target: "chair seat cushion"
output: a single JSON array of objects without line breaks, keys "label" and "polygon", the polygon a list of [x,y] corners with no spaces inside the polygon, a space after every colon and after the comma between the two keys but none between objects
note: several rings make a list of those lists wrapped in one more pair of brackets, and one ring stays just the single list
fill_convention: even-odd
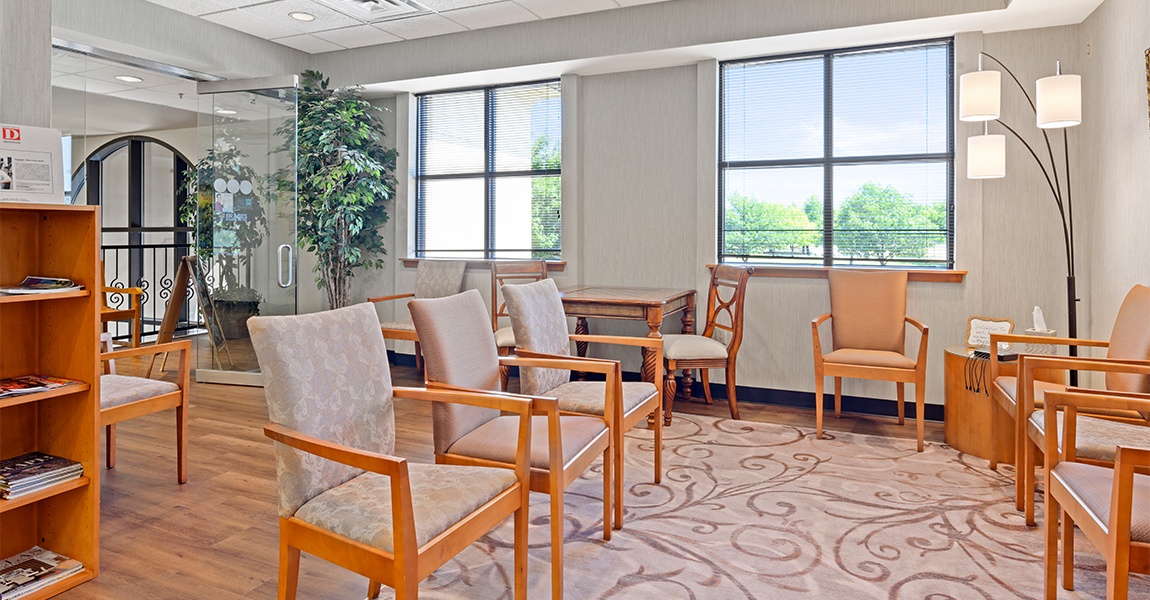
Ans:
[{"label": "chair seat cushion", "polygon": [[[501,416],[486,422],[460,438],[448,448],[447,453],[505,463],[514,463],[519,422],[519,416]],[[594,417],[562,416],[560,422],[564,466],[600,435],[607,431],[605,422],[600,418]],[[532,420],[532,433],[530,463],[532,468],[547,470],[549,465],[548,430],[546,416],[534,416]]]},{"label": "chair seat cushion", "polygon": [[413,321],[391,321],[382,323],[381,326],[384,329],[415,331],[415,327]]},{"label": "chair seat cushion", "polygon": [[[1065,384],[1034,380],[1034,405],[1036,409],[1043,408],[1045,393],[1052,391],[1064,391],[1068,388]],[[1080,410],[1079,413],[1126,418],[1137,420],[1145,420],[1139,412],[1131,410],[1092,407]],[[1015,376],[1000,376],[994,381],[1008,396],[1012,400],[1017,401],[1017,381]]]},{"label": "chair seat cushion", "polygon": [[[1052,475],[1060,480],[1067,488],[1081,499],[1085,508],[1103,523],[1109,523],[1114,470],[1110,468],[1074,462],[1060,462],[1054,467]],[[1150,543],[1150,476],[1135,473],[1134,478],[1131,523],[1131,542]]]},{"label": "chair seat cushion", "polygon": [[[573,381],[561,385],[541,395],[557,398],[560,410],[603,416],[604,410],[606,381]],[[655,385],[648,382],[622,382],[622,397],[623,414],[627,414],[658,393]]]},{"label": "chair seat cushion", "polygon": [[[1150,427],[1080,415],[1077,416],[1075,433],[1076,449],[1077,458],[1108,462],[1114,462],[1117,446],[1150,447]],[[1044,437],[1044,413],[1036,410],[1030,417],[1029,425],[1032,432]],[[1064,413],[1060,410],[1057,414],[1059,448],[1061,449]]]},{"label": "chair seat cushion", "polygon": [[916,362],[902,354],[896,352],[876,350],[846,349],[840,349],[823,356],[824,362],[840,364],[891,368],[914,369],[916,366]]},{"label": "chair seat cushion", "polygon": [[497,347],[504,348],[514,348],[516,345],[514,334],[512,327],[508,326],[499,329],[494,332]]},{"label": "chair seat cushion", "polygon": [[129,403],[179,391],[179,387],[174,383],[139,377],[126,376],[113,374],[101,375],[100,388],[100,406],[102,410],[124,405]]},{"label": "chair seat cushion", "polygon": [[665,358],[673,360],[702,359],[725,359],[729,356],[725,345],[711,338],[697,335],[670,334],[663,336],[664,354]]},{"label": "chair seat cushion", "polygon": [[[408,465],[416,543],[421,547],[514,484],[517,480],[513,470],[498,468],[409,463]],[[358,476],[311,499],[296,511],[294,518],[387,552],[394,552],[390,480],[387,476],[369,472]]]}]

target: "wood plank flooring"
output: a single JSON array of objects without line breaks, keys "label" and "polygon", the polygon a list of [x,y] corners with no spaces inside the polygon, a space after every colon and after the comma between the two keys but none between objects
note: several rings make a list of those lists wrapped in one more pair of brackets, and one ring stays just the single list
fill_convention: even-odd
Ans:
[{"label": "wood plank flooring", "polygon": [[[98,578],[60,596],[66,600],[168,598],[216,600],[275,597],[278,553],[275,472],[271,443],[261,432],[267,418],[262,389],[193,383],[189,427],[189,483],[176,484],[174,413],[170,411],[120,423],[118,431],[117,469],[101,472],[101,570]],[[301,563],[300,598],[361,599],[366,593],[366,579],[305,554]],[[395,402],[397,454],[416,462],[430,462],[433,455],[428,404],[401,400]],[[900,428],[892,419],[854,415],[827,419],[827,429],[908,438],[914,437],[913,421]],[[744,403],[740,407],[744,419],[814,428],[814,411]],[[726,402],[677,401],[675,411],[726,417]],[[413,368],[393,367],[395,385],[417,385],[420,379]],[[942,423],[927,423],[926,440],[942,442]],[[120,363],[120,373],[132,374],[133,365]]]}]

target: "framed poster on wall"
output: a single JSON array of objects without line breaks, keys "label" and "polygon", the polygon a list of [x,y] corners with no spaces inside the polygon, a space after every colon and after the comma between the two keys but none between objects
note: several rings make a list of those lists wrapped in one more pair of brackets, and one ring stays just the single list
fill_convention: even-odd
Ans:
[{"label": "framed poster on wall", "polygon": [[64,184],[61,133],[55,129],[9,124],[0,124],[0,201],[43,203],[65,203]]}]

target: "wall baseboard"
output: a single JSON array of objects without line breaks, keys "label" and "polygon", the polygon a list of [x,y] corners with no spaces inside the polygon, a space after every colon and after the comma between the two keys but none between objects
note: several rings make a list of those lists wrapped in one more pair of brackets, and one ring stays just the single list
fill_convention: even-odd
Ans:
[{"label": "wall baseboard", "polygon": [[[775,405],[814,409],[814,393],[810,392],[743,386],[737,386],[739,403],[749,402],[758,404]],[[893,417],[897,416],[897,404],[895,400],[842,395],[842,408],[844,412]],[[388,350],[389,364],[415,368],[415,355],[396,353]],[[944,418],[944,405],[926,404],[924,408],[925,420],[943,422]],[[716,400],[726,400],[726,385],[711,383],[712,397]],[[916,419],[916,408],[909,392],[905,410],[907,419]],[[830,393],[824,393],[824,410],[828,409],[833,412],[834,395],[832,387]],[[692,396],[703,397],[702,383],[696,380],[692,387]],[[636,372],[624,372],[623,377],[625,381],[640,381],[640,374]],[[517,369],[513,368],[511,374],[513,378],[518,376]]]}]

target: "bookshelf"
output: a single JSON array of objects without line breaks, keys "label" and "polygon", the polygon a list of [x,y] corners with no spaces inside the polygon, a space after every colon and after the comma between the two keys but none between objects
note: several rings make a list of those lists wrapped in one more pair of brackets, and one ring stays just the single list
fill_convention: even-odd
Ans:
[{"label": "bookshelf", "polygon": [[51,597],[97,576],[99,569],[99,309],[94,292],[100,284],[98,242],[100,231],[97,207],[0,202],[0,285],[15,285],[28,275],[66,277],[84,286],[84,290],[25,296],[0,296],[0,378],[31,374],[56,376],[83,382],[79,385],[0,400],[0,460],[35,450],[79,461],[83,466],[84,476],[14,500],[0,500],[0,559],[38,546],[83,562],[84,570],[28,597],[34,599]]}]

